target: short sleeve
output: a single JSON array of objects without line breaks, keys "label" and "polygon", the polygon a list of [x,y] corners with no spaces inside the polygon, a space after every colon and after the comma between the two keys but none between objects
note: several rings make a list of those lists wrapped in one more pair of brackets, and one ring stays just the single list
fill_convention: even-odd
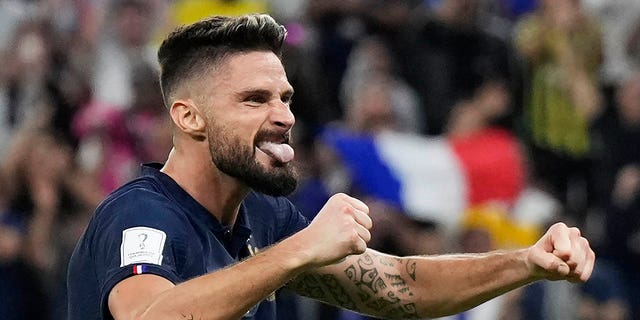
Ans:
[{"label": "short sleeve", "polygon": [[103,314],[108,314],[107,303],[108,296],[112,288],[119,282],[131,276],[139,274],[154,274],[165,278],[174,283],[181,282],[178,270],[179,265],[186,259],[184,230],[188,225],[180,213],[165,196],[143,189],[133,189],[116,198],[112,199],[101,206],[96,214],[97,222],[90,246],[100,290]]}]

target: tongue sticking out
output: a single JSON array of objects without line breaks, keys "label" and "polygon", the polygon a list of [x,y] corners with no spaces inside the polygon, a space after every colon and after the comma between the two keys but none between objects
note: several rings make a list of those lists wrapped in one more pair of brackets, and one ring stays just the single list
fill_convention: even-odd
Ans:
[{"label": "tongue sticking out", "polygon": [[259,149],[270,156],[282,163],[287,163],[293,160],[294,156],[294,150],[290,145],[286,144],[278,144],[270,142],[267,142],[260,145]]}]

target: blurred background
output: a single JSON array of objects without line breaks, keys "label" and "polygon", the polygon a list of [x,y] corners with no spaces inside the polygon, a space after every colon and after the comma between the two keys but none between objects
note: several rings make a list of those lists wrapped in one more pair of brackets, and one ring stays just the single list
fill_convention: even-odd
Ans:
[{"label": "blurred background", "polygon": [[[158,67],[154,53],[165,35],[173,28],[213,14],[235,15],[257,12],[269,13],[288,28],[284,64],[296,94],[292,108],[297,117],[294,135],[297,161],[303,173],[298,190],[290,198],[306,216],[312,219],[331,194],[344,191],[368,202],[374,219],[372,247],[400,255],[483,251],[530,246],[550,224],[559,221],[580,226],[599,256],[592,280],[584,285],[540,281],[448,319],[486,320],[497,319],[640,319],[640,33],[640,2],[635,0],[141,0],[0,0],[0,319],[65,319],[66,310],[66,262],[99,201],[109,192],[138,174],[140,162],[163,162],[171,147],[171,131],[158,86]],[[283,319],[367,319],[361,315],[345,312],[282,292]]]}]

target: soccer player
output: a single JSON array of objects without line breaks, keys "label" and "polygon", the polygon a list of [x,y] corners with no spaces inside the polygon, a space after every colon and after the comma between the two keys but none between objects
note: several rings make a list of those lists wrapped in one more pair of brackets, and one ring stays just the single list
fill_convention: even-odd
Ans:
[{"label": "soccer player", "polygon": [[158,52],[164,100],[173,121],[174,146],[164,165],[144,165],[141,177],[125,185],[107,197],[99,207],[71,257],[68,279],[70,319],[275,319],[281,310],[276,310],[274,292],[285,286],[300,294],[363,313],[390,318],[416,318],[433,317],[460,312],[517,287],[540,279],[586,281],[593,270],[594,254],[578,229],[556,223],[534,246],[524,249],[483,254],[428,257],[394,257],[367,248],[372,224],[366,204],[345,194],[334,194],[310,224],[283,196],[295,189],[294,151],[289,144],[289,134],[295,120],[289,106],[293,93],[280,59],[286,30],[267,15],[248,15],[236,18],[214,17],[177,29],[163,43]]}]

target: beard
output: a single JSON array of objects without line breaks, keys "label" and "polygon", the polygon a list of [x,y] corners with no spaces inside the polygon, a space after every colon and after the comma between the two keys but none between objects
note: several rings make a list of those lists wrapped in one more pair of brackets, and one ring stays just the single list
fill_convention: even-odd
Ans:
[{"label": "beard", "polygon": [[219,126],[213,126],[208,131],[209,147],[212,160],[216,167],[222,172],[239,180],[252,189],[258,192],[273,196],[284,196],[288,195],[294,191],[297,185],[297,171],[295,167],[291,162],[287,163],[278,163],[271,168],[267,168],[257,161],[255,154],[255,144],[266,137],[277,135],[266,131],[258,132],[253,146],[243,144],[240,139],[234,136],[230,131],[223,127]]}]

